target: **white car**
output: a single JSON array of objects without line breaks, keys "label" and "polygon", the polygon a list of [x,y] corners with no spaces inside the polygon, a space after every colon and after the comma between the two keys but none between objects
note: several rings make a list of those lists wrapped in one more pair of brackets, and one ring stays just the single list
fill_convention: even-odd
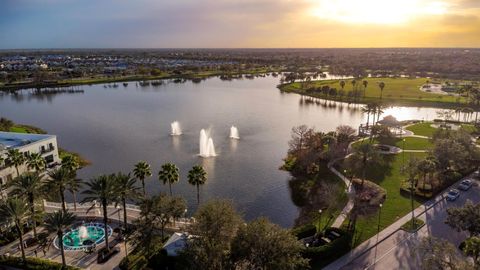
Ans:
[{"label": "white car", "polygon": [[471,188],[473,184],[473,181],[469,179],[466,179],[462,181],[461,182],[458,187],[459,191],[460,190],[466,191]]},{"label": "white car", "polygon": [[451,189],[446,195],[446,200],[449,201],[454,201],[460,196],[460,192],[456,189]]}]

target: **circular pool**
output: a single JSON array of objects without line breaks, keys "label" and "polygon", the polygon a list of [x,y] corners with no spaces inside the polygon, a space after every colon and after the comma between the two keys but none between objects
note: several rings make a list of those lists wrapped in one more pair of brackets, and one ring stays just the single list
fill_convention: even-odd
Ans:
[{"label": "circular pool", "polygon": [[[62,240],[63,242],[64,250],[83,250],[88,249],[97,245],[103,242],[105,237],[104,223],[95,223],[84,223],[65,233]],[[111,236],[112,234],[112,230],[110,226],[107,226],[108,235]],[[54,242],[55,247],[59,248],[58,236]]]}]

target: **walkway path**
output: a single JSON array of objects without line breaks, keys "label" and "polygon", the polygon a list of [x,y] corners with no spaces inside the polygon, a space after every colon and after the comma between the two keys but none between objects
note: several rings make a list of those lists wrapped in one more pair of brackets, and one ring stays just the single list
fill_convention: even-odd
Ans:
[{"label": "walkway path", "polygon": [[344,182],[347,188],[346,190],[348,198],[348,202],[347,203],[335,220],[332,225],[332,227],[340,228],[344,221],[347,217],[349,213],[352,209],[354,205],[355,191],[348,178],[339,172],[334,168],[334,164],[339,160],[341,160],[342,159],[337,159],[333,161],[328,163],[328,168]]},{"label": "walkway path", "polygon": [[[390,253],[392,249],[408,240],[413,235],[400,229],[402,225],[411,220],[412,212],[410,212],[383,230],[378,234],[373,236],[343,256],[324,268],[326,270],[349,269],[367,269],[372,268],[372,264],[376,263]],[[430,200],[418,207],[413,211],[415,216],[424,220],[425,222],[425,213],[440,203],[445,202],[444,193],[442,192],[434,198]],[[447,189],[457,185],[461,180]],[[477,192],[473,190],[469,192],[473,194]],[[371,258],[366,260],[365,257]],[[444,218],[440,223],[443,223]]]}]

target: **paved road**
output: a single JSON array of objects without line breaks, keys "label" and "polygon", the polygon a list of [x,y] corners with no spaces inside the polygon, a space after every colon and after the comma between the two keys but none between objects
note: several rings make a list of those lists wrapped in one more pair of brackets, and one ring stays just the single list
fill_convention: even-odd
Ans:
[{"label": "paved road", "polygon": [[472,187],[469,191],[463,192],[457,201],[448,203],[445,199],[438,203],[423,214],[419,218],[425,221],[425,225],[416,233],[412,234],[402,231],[398,231],[381,243],[375,248],[373,248],[361,256],[355,259],[345,266],[339,269],[420,269],[420,260],[414,252],[414,248],[420,239],[428,235],[445,239],[457,246],[467,237],[467,233],[461,233],[457,232],[444,223],[446,219],[446,208],[462,206],[468,198],[475,203],[480,203],[480,189],[478,180],[476,186]]}]

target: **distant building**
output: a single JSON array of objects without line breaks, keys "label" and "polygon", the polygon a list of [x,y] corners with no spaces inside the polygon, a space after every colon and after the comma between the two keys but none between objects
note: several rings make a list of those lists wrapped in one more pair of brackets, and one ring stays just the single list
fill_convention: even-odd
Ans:
[{"label": "distant building", "polygon": [[[3,186],[18,175],[14,166],[7,166],[5,160],[7,157],[7,151],[10,149],[17,149],[26,156],[32,153],[40,153],[45,160],[47,167],[53,167],[58,164],[60,164],[60,159],[58,151],[57,141],[55,135],[35,134],[30,134],[7,132],[0,132],[0,155],[4,161],[0,163],[0,186]],[[26,164],[19,167],[19,173],[21,174],[27,170]]]}]

